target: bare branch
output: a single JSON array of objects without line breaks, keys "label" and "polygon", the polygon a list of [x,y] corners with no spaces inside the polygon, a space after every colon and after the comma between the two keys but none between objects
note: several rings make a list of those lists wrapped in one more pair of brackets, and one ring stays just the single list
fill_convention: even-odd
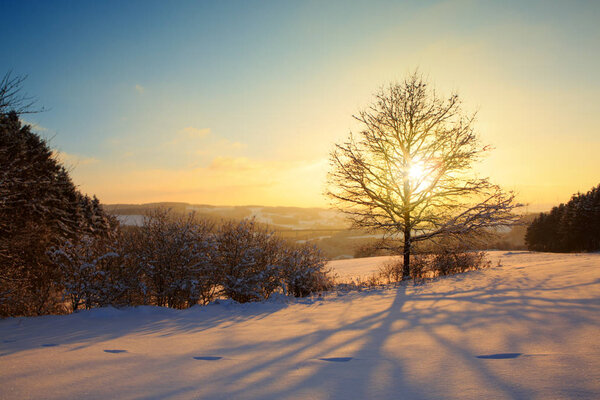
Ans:
[{"label": "bare branch", "polygon": [[514,193],[505,193],[486,178],[477,177],[473,166],[487,154],[489,147],[482,145],[474,128],[475,114],[466,114],[462,111],[460,98],[454,93],[445,100],[430,89],[421,76],[415,73],[402,82],[383,87],[376,93],[374,103],[353,117],[363,125],[356,135],[351,134],[346,142],[337,144],[330,157],[329,189],[328,194],[336,208],[345,213],[356,227],[382,231],[387,235],[403,235],[405,264],[408,264],[412,243],[437,237],[467,235],[487,229],[514,224],[517,219],[513,212],[516,206]]},{"label": "bare branch", "polygon": [[22,84],[27,78],[27,76],[13,76],[10,70],[0,80],[0,114],[7,114],[12,111],[19,115],[39,112],[43,111],[42,109],[34,110],[33,107],[35,103],[34,99],[22,93]]}]

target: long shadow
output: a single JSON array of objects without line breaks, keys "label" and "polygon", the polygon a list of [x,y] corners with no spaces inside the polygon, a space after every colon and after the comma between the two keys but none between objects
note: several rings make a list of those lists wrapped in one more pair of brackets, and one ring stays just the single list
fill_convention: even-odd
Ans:
[{"label": "long shadow", "polygon": [[[451,355],[457,364],[463,366],[496,391],[507,397],[531,398],[537,394],[526,387],[518,387],[505,376],[500,376],[488,361],[521,359],[519,348],[523,339],[519,334],[504,333],[506,349],[489,349],[485,352],[475,352],[468,344],[441,334],[438,330],[449,328],[457,331],[488,327],[498,323],[527,322],[528,337],[547,337],[553,327],[546,323],[552,319],[564,322],[560,324],[566,336],[583,324],[599,326],[600,304],[594,295],[576,298],[551,297],[549,293],[573,290],[584,291],[599,281],[557,286],[548,278],[533,284],[525,282],[521,287],[508,287],[500,277],[487,280],[485,286],[472,281],[469,289],[459,288],[464,277],[454,277],[453,290],[436,291],[436,285],[415,288],[402,286],[368,294],[386,299],[393,294],[388,308],[357,318],[352,316],[353,307],[360,307],[360,296],[326,300],[349,302],[344,315],[337,316],[342,321],[332,327],[275,340],[266,338],[239,345],[224,344],[204,354],[200,343],[196,357],[184,356],[171,358],[161,363],[159,370],[174,370],[190,363],[226,363],[228,354],[235,354],[244,359],[234,364],[221,375],[213,377],[207,390],[217,397],[258,399],[296,397],[307,388],[327,393],[329,398],[428,398],[437,389],[435,380],[427,388],[415,381],[410,373],[410,360],[403,355],[411,350],[403,343],[397,343],[396,356],[390,357],[386,352],[395,344],[390,341],[417,329],[434,344],[432,348]],[[19,351],[47,344],[92,343],[113,339],[133,333],[171,335],[186,333],[197,335],[200,340],[205,331],[221,328],[226,336],[228,327],[260,320],[286,308],[286,303],[264,303],[245,306],[241,305],[176,312],[152,313],[125,326],[122,318],[99,320],[82,318],[77,330],[66,335],[59,328],[31,338],[19,345],[19,335],[26,335],[29,324],[25,321],[19,326],[18,320],[0,322],[0,332],[10,332],[2,346]],[[193,394],[198,390],[183,383],[179,389],[175,383],[156,395],[165,398],[177,394]],[[48,327],[58,322],[64,316],[48,318]],[[445,373],[437,367],[431,374]],[[395,393],[396,388],[402,388],[402,393]],[[540,292],[539,297],[529,293]],[[96,322],[86,327],[90,320]]]},{"label": "long shadow", "polygon": [[[541,286],[548,282],[542,281],[540,287],[510,288],[497,288],[502,282],[498,282],[490,286],[462,291],[456,291],[409,297],[411,303],[445,301],[490,306],[479,312],[474,312],[467,307],[462,307],[460,311],[443,311],[436,307],[403,309],[406,299],[403,288],[399,288],[393,303],[385,312],[371,315],[331,330],[322,330],[314,334],[279,342],[276,347],[294,348],[260,363],[253,363],[223,380],[242,381],[251,374],[260,375],[261,371],[271,370],[274,364],[299,355],[309,348],[324,342],[329,338],[348,330],[361,329],[365,333],[324,349],[323,354],[331,354],[352,344],[362,342],[358,351],[345,357],[336,357],[349,364],[375,358],[385,359],[384,339],[403,330],[419,328],[424,330],[439,346],[454,355],[496,390],[507,396],[529,397],[535,395],[529,389],[516,387],[477,359],[477,354],[444,338],[435,332],[437,327],[450,326],[462,328],[486,325],[495,321],[510,320],[522,320],[534,322],[533,326],[538,326],[530,334],[543,336],[547,333],[543,323],[548,317],[559,315],[565,320],[565,330],[576,329],[577,324],[597,324],[597,319],[571,315],[581,311],[600,310],[597,298],[573,299],[563,299],[507,294],[524,290],[556,291],[587,287],[588,283],[547,288]],[[403,398],[419,398],[425,395],[421,388],[403,378],[406,368],[400,360],[388,360],[395,386],[403,387]],[[310,376],[282,390],[269,392],[275,399],[296,393],[306,386],[317,387],[324,386],[320,377],[327,367],[323,365],[314,369]],[[365,364],[358,376],[349,369],[347,373],[353,382],[362,382],[357,386],[365,388],[360,398],[372,397],[371,379],[376,367]],[[252,382],[228,393],[233,397],[248,393],[252,387],[266,385],[271,381],[284,378],[285,373],[279,373]],[[345,393],[339,382],[327,386],[327,393],[339,395],[333,397],[342,397]],[[504,359],[517,353],[498,353],[481,359]],[[401,330],[393,330],[392,325],[397,321],[408,322]],[[251,351],[250,345],[232,349],[235,353]],[[295,341],[302,342],[301,346],[293,347]],[[512,347],[518,344],[513,340]]]},{"label": "long shadow", "polygon": [[[131,334],[152,335],[159,333],[165,337],[178,334],[225,328],[230,325],[260,319],[286,308],[289,304],[282,302],[266,302],[250,304],[232,304],[225,307],[217,306],[196,307],[186,310],[177,310],[161,307],[148,306],[128,307],[121,309],[106,308],[89,310],[67,315],[58,315],[29,318],[22,317],[0,320],[0,357],[40,347],[72,346],[76,344],[75,350],[97,343],[117,339]],[[64,330],[66,325],[70,330]]]},{"label": "long shadow", "polygon": [[[279,350],[275,356],[266,356],[260,361],[252,360],[242,367],[224,377],[217,377],[214,383],[223,389],[227,398],[283,398],[296,395],[306,388],[320,389],[336,398],[373,398],[371,381],[372,373],[371,369],[376,367],[381,358],[385,358],[381,348],[406,300],[405,287],[401,287],[396,290],[394,299],[386,310],[365,316],[356,320],[331,329],[320,329],[312,333],[282,340],[224,348],[214,351],[230,352],[236,354],[253,353],[275,349]],[[272,383],[285,380],[294,367],[289,365],[289,360],[301,359],[317,346],[324,357],[312,358],[301,363],[295,368],[310,367],[310,373],[304,379],[298,379],[282,388],[273,387]],[[401,365],[394,363],[392,373],[395,384],[402,384],[403,394],[413,397],[418,393],[416,388],[411,388],[410,383],[404,380],[404,372]],[[349,332],[360,333],[347,340],[332,340]],[[362,394],[347,391],[357,386],[365,389]],[[255,388],[271,388],[268,393],[260,392],[252,394]],[[227,382],[237,382],[237,388],[227,388]],[[347,347],[358,344],[359,348],[348,353]],[[335,342],[327,347],[322,345],[329,341]],[[251,376],[262,376],[262,378],[250,380]],[[265,371],[280,371],[266,375]],[[350,381],[352,385],[343,385]],[[248,382],[244,385],[238,382]]]}]

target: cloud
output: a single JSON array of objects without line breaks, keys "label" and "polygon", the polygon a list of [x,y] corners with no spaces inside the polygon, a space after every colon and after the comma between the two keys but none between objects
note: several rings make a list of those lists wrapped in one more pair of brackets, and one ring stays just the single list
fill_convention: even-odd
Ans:
[{"label": "cloud", "polygon": [[54,155],[58,161],[64,164],[71,166],[85,165],[94,164],[99,162],[99,160],[93,157],[87,157],[79,155],[73,154],[68,153],[60,151],[54,151]]},{"label": "cloud", "polygon": [[23,120],[22,122],[27,125],[30,125],[32,129],[33,130],[39,132],[44,132],[49,130],[45,127],[34,122],[26,121],[28,120]]},{"label": "cloud", "polygon": [[209,163],[208,169],[216,171],[247,171],[260,169],[265,166],[255,160],[251,160],[245,157],[227,157],[219,156],[214,158],[210,164]]},{"label": "cloud", "polygon": [[137,84],[135,85],[135,89],[139,94],[143,94],[145,90],[145,89],[146,88],[141,85]]},{"label": "cloud", "polygon": [[177,133],[187,136],[189,138],[201,138],[206,136],[210,134],[211,132],[210,128],[207,128],[199,129],[191,126],[187,126],[189,127],[184,128]]},{"label": "cloud", "polygon": [[212,145],[213,150],[217,154],[221,154],[231,152],[231,150],[240,150],[245,148],[246,144],[236,141],[232,141],[228,139],[222,138]]},{"label": "cloud", "polygon": [[163,144],[170,145],[177,145],[181,143],[185,143],[187,147],[193,140],[201,139],[207,137],[211,132],[210,128],[196,128],[192,126],[188,126],[178,131],[173,135],[172,139]]}]

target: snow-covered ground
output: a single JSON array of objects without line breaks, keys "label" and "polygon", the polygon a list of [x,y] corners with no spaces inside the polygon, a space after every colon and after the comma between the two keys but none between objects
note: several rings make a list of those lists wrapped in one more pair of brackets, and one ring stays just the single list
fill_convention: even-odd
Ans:
[{"label": "snow-covered ground", "polygon": [[328,263],[328,267],[330,267],[340,281],[346,281],[357,278],[365,278],[377,272],[383,266],[396,260],[399,256],[379,256],[377,257],[351,259],[347,259],[331,261]]},{"label": "snow-covered ground", "polygon": [[[149,399],[236,399],[517,399],[600,398],[600,254],[573,254],[567,255],[493,252],[492,257],[503,264],[481,271],[445,278],[423,285],[347,293],[333,293],[317,299],[279,299],[259,304],[220,304],[180,311],[155,307],[142,307],[120,310],[106,308],[65,316],[8,319],[0,321],[0,399]],[[341,275],[374,269],[370,259],[331,263]]]}]

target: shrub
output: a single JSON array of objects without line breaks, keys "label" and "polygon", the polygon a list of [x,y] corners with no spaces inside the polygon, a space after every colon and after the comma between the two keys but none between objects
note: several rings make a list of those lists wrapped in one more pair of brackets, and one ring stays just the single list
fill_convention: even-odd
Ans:
[{"label": "shrub", "polygon": [[86,235],[76,240],[68,240],[60,246],[50,251],[50,257],[60,273],[57,284],[64,288],[63,293],[63,298],[69,301],[72,311],[76,311],[80,306],[89,309],[93,307],[114,304],[115,300],[125,291],[124,283],[112,275],[123,267],[122,257],[111,248],[109,242],[104,239]]},{"label": "shrub", "polygon": [[[455,274],[485,268],[491,264],[487,259],[484,251],[469,251],[465,249],[454,247],[444,247],[434,252],[423,254],[416,254],[411,262],[410,275],[414,282],[421,282],[426,279]],[[381,266],[374,276],[370,278],[371,281],[386,284],[398,282],[402,281],[403,259],[399,257]]]},{"label": "shrub", "polygon": [[217,244],[212,231],[214,227],[206,220],[197,220],[193,213],[183,217],[176,217],[165,209],[158,209],[148,215],[132,244],[131,250],[134,265],[139,271],[141,283],[140,287],[145,303],[151,303],[161,306],[168,306],[176,308],[186,308],[199,302],[206,303],[212,300],[216,292],[217,276],[215,261]]},{"label": "shrub", "polygon": [[[275,291],[296,296],[305,296],[332,288],[333,281],[320,249],[307,244],[300,246],[288,244],[253,221],[226,222],[216,231],[209,220],[196,218],[193,214],[178,216],[165,209],[158,209],[148,214],[142,226],[125,228],[115,227],[112,231],[95,235],[87,233],[67,239],[44,254],[48,259],[53,279],[40,288],[54,288],[45,294],[46,298],[52,295],[53,303],[64,307],[64,312],[108,305],[119,306],[149,304],[184,309],[198,303],[205,305],[221,295],[241,303],[268,299]],[[49,303],[45,300],[38,304],[26,299],[30,307],[37,307]],[[59,312],[58,308],[43,312]]]},{"label": "shrub", "polygon": [[254,220],[243,220],[239,222],[225,222],[221,227],[217,236],[217,245],[218,251],[217,262],[220,269],[220,283],[224,295],[240,303],[267,299],[276,289],[281,288],[281,279],[282,275],[281,260],[284,243],[272,233],[258,226]]},{"label": "shrub", "polygon": [[305,244],[300,246],[292,247],[287,248],[283,256],[283,279],[288,293],[296,297],[305,297],[311,294],[328,290],[333,287],[333,279],[331,278],[330,271],[326,269],[326,261],[320,250],[315,245]]},{"label": "shrub", "polygon": [[377,276],[382,283],[386,284],[398,282],[402,280],[403,266],[403,260],[399,257],[392,260],[380,267],[377,272]]},{"label": "shrub", "polygon": [[487,261],[485,252],[481,251],[467,251],[459,249],[444,249],[432,255],[430,262],[429,260],[430,270],[437,276],[443,276],[465,272],[467,271],[480,269],[489,266],[490,262]]},{"label": "shrub", "polygon": [[421,283],[427,279],[436,277],[435,269],[432,262],[433,256],[429,254],[416,254],[411,263],[410,276],[415,283]]}]

